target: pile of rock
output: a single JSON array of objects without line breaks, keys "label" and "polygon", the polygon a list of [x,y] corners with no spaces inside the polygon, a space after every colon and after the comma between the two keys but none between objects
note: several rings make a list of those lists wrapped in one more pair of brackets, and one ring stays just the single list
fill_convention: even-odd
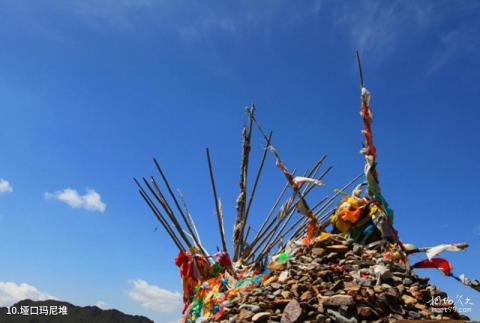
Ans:
[{"label": "pile of rock", "polygon": [[409,319],[410,320],[469,319],[458,314],[450,304],[440,301],[446,299],[446,294],[433,285],[428,284],[428,278],[418,277],[406,264],[386,259],[379,243],[370,247],[357,244],[350,240],[343,239],[339,236],[332,236],[328,239],[316,243],[297,251],[295,257],[272,271],[270,282],[246,292],[241,293],[223,304],[225,308],[221,322],[280,322],[284,323],[301,322],[352,322],[371,321],[386,322]]}]

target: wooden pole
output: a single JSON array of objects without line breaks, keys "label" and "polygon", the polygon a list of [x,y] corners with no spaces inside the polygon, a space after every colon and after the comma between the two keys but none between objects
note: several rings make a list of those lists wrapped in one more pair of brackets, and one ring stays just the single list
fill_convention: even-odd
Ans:
[{"label": "wooden pole", "polygon": [[226,242],[224,228],[223,216],[221,208],[221,204],[219,200],[217,195],[217,191],[216,187],[213,173],[213,169],[211,160],[210,153],[208,148],[206,148],[206,152],[208,164],[209,172],[212,188],[215,203],[218,225],[220,234],[222,242],[223,250],[224,252],[228,253],[227,243]]},{"label": "wooden pole", "polygon": [[134,178],[135,183],[136,183],[139,188],[139,192],[142,197],[150,208],[156,217],[170,236],[172,240],[178,248],[180,250],[185,250],[185,249],[178,238],[175,234],[170,226],[161,213],[150,198],[138,181]]},{"label": "wooden pole", "polygon": [[189,220],[189,225],[193,228],[194,236],[194,240],[196,241],[197,245],[203,254],[205,255],[208,259],[209,255],[205,248],[204,248],[199,235],[194,221],[190,213],[184,197],[183,194],[180,189],[177,189],[179,196],[184,208],[184,211],[187,217],[188,222]]},{"label": "wooden pole", "polygon": [[360,88],[361,90],[364,86],[364,81],[362,68],[361,63],[359,52],[360,51],[356,50],[356,56],[358,69],[359,73],[360,84]]},{"label": "wooden pole", "polygon": [[[260,164],[254,183],[247,205],[247,208],[245,214],[245,222],[247,222],[250,209],[251,206],[254,198],[259,181],[264,165],[268,151],[268,147],[270,144],[272,136],[272,132],[270,132],[268,138],[269,140],[266,145],[263,153],[262,156]],[[246,243],[248,236],[249,235],[245,235],[243,244],[244,243]]]},{"label": "wooden pole", "polygon": [[[199,248],[202,253],[206,256],[206,253],[202,250],[200,242],[195,234],[190,222],[188,220],[186,215],[183,211],[179,204],[177,199],[168,181],[157,160],[154,158],[153,160],[156,167],[159,172],[164,183],[171,197],[185,224],[190,235],[193,239],[195,243]],[[161,193],[159,186],[152,175],[151,179],[157,191]],[[165,198],[163,199],[167,202]],[[171,210],[170,206],[168,206],[170,209]]]},{"label": "wooden pole", "polygon": [[148,181],[144,178],[142,178],[146,186],[152,194],[162,206],[172,222],[177,231],[185,242],[187,246],[189,249],[193,246],[191,242],[185,234],[180,224],[176,218],[161,192],[159,191],[155,191],[151,186]]},{"label": "wooden pole", "polygon": [[233,261],[237,261],[243,248],[244,234],[244,229],[247,222],[246,219],[247,187],[248,171],[249,159],[251,148],[252,120],[255,107],[253,106],[247,109],[250,119],[248,128],[242,128],[242,139],[243,143],[242,148],[242,154],[240,172],[240,179],[239,183],[240,191],[237,201],[237,214],[233,231],[233,246],[234,250]]}]

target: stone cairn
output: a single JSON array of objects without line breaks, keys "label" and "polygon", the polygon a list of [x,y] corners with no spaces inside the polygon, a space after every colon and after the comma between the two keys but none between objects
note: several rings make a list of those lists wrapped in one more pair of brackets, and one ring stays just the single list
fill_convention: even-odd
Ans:
[{"label": "stone cairn", "polygon": [[[266,134],[254,115],[255,107],[247,108],[248,124],[242,130],[242,153],[239,184],[240,192],[236,201],[236,216],[232,233],[232,249],[228,248],[224,225],[223,211],[215,181],[212,159],[208,147],[206,153],[221,246],[215,254],[209,254],[203,244],[182,193],[176,194],[158,162],[153,159],[161,178],[161,182],[152,177],[135,181],[143,198],[179,251],[174,263],[179,267],[182,281],[184,307],[181,321],[188,323],[219,321],[224,322],[347,322],[372,321],[385,322],[407,320],[469,319],[457,312],[444,293],[413,272],[411,268],[434,268],[480,292],[480,282],[453,274],[451,265],[445,258],[434,257],[444,251],[460,251],[469,246],[465,243],[444,244],[433,247],[418,248],[402,243],[393,225],[393,213],[381,191],[377,170],[377,152],[373,142],[370,92],[365,88],[358,52],[357,59],[360,78],[362,130],[365,139],[361,152],[365,159],[364,173],[314,204],[307,203],[307,195],[316,187],[324,185],[323,178],[331,171],[331,166],[319,173],[326,156],[322,157],[300,177],[286,167],[277,150],[272,144],[272,133]],[[249,224],[249,215],[268,152],[275,158],[275,164],[286,178],[286,184],[259,228],[253,230]],[[255,126],[265,141],[265,147],[251,186],[247,184],[252,133]],[[426,252],[428,258],[411,266],[408,259],[410,253]],[[364,181],[356,186],[351,193],[346,193],[362,176]]]},{"label": "stone cairn", "polygon": [[272,282],[240,294],[222,304],[227,308],[219,322],[279,322],[283,323],[310,322],[386,322],[408,320],[469,320],[457,313],[452,306],[446,303],[435,304],[434,299],[444,299],[448,296],[435,286],[428,283],[429,279],[420,277],[407,266],[385,258],[379,244],[371,246],[358,244],[337,235],[333,235],[323,241],[318,241],[307,247],[301,247],[295,257],[271,272]]}]

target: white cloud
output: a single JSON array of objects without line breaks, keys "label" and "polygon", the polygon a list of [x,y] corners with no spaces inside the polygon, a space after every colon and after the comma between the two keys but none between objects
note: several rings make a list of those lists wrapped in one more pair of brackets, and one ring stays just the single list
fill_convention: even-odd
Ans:
[{"label": "white cloud", "polygon": [[83,208],[87,210],[103,212],[105,211],[107,205],[103,202],[102,203],[101,197],[95,190],[89,189],[87,191],[84,195],[80,195],[76,190],[70,188],[66,188],[66,189],[52,193],[46,192],[44,195],[45,199],[52,199],[60,201],[65,203],[70,206],[74,208]]},{"label": "white cloud", "polygon": [[39,300],[56,299],[55,297],[49,294],[41,292],[33,286],[23,283],[19,285],[13,282],[0,282],[0,306],[10,306],[19,301],[24,299]]},{"label": "white cloud", "polygon": [[98,300],[95,305],[101,309],[103,309],[104,310],[109,308],[107,303],[104,302],[100,300]]},{"label": "white cloud", "polygon": [[10,183],[10,182],[4,179],[0,179],[0,194],[7,194],[13,192],[13,188]]},{"label": "white cloud", "polygon": [[178,292],[174,292],[161,288],[157,286],[148,284],[146,281],[139,279],[129,281],[133,288],[127,291],[128,296],[133,300],[140,303],[143,307],[162,313],[180,312],[182,303],[182,295]]}]

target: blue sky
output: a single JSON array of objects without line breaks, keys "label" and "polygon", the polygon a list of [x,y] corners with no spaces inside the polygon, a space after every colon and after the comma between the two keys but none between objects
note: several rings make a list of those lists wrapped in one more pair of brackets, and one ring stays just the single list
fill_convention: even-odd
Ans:
[{"label": "blue sky", "polygon": [[[274,130],[274,143],[289,168],[306,169],[325,153],[334,169],[313,198],[320,198],[362,171],[358,80],[353,53],[358,48],[362,55],[366,85],[373,94],[374,132],[379,155],[380,179],[385,195],[396,213],[396,224],[402,240],[420,246],[466,241],[472,245],[466,252],[444,255],[453,262],[456,273],[479,278],[480,227],[477,203],[480,174],[479,130],[480,74],[480,5],[475,1],[309,2],[266,1],[210,2],[129,0],[0,2],[0,145],[2,152],[0,159],[0,254],[4,255],[0,272],[0,302],[5,305],[23,297],[39,298],[51,296],[80,305],[97,304],[167,322],[178,317],[180,282],[173,260],[176,250],[157,223],[138,194],[131,178],[156,174],[150,158],[157,157],[175,187],[182,189],[206,245],[212,250],[221,243],[216,232],[215,217],[204,150],[207,145],[211,150],[229,238],[237,189],[242,124],[246,122],[244,107],[255,101],[258,117],[265,128]],[[253,225],[263,218],[284,181],[270,157],[251,215]],[[432,270],[420,271],[453,296],[460,295],[473,299],[472,317],[480,320],[480,298],[477,293]],[[255,135],[252,165],[257,165],[262,146],[261,137]]]}]

